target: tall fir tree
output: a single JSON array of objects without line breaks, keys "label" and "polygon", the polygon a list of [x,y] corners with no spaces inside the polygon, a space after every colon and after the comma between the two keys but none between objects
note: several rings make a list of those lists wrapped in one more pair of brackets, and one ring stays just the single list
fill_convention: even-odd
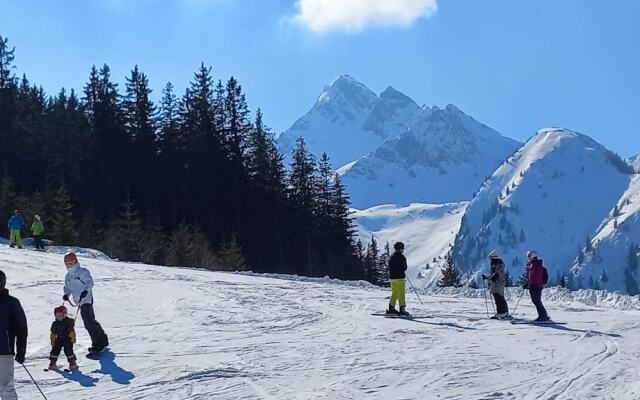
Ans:
[{"label": "tall fir tree", "polygon": [[72,245],[77,242],[77,237],[73,212],[73,206],[64,184],[57,190],[53,204],[53,216],[51,230],[51,238],[56,245]]},{"label": "tall fir tree", "polygon": [[454,260],[451,254],[446,254],[444,261],[444,265],[441,267],[442,277],[438,280],[437,285],[440,287],[459,287],[461,284],[462,277],[461,273]]}]

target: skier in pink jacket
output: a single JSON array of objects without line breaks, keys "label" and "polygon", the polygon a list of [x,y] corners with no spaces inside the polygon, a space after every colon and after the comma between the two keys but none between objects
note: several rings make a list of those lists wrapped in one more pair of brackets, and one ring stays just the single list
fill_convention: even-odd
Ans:
[{"label": "skier in pink jacket", "polygon": [[527,266],[528,276],[528,282],[522,287],[529,290],[532,301],[536,307],[538,314],[538,318],[533,321],[542,322],[550,321],[550,319],[544,306],[543,306],[541,298],[543,289],[545,284],[545,271],[542,260],[540,259],[535,251],[529,251],[527,254],[528,262]]}]

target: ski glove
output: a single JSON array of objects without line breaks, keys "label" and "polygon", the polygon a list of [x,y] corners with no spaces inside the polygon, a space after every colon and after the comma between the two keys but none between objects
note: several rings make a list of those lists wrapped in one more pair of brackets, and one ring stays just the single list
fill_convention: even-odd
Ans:
[{"label": "ski glove", "polygon": [[71,331],[70,333],[69,331],[69,337],[71,341],[71,343],[75,345],[76,341],[76,335],[75,331]]},{"label": "ski glove", "polygon": [[65,301],[69,301],[69,296],[68,294],[64,294],[62,298],[64,302]]},{"label": "ski glove", "polygon": [[85,291],[82,291],[80,295],[80,299],[82,299],[86,297],[88,293],[87,290],[83,290]]},{"label": "ski glove", "polygon": [[51,347],[55,346],[55,343],[57,339],[57,334],[52,332],[50,335]]},{"label": "ski glove", "polygon": [[23,354],[17,354],[15,357],[15,361],[19,363],[20,364],[24,364],[25,360],[25,355]]},{"label": "ski glove", "polygon": [[528,284],[525,284],[521,287],[524,289],[528,289]]}]

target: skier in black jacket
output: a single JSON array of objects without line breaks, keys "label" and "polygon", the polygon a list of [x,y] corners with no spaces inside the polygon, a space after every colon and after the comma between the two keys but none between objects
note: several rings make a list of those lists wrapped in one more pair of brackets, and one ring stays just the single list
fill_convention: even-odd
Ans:
[{"label": "skier in black jacket", "polygon": [[[390,298],[389,307],[386,313],[392,315],[400,315],[407,316],[410,314],[406,311],[405,292],[405,282],[407,266],[407,262],[405,256],[403,255],[404,245],[402,242],[397,242],[393,245],[395,251],[389,260],[389,268],[390,282],[392,293]],[[399,304],[400,308],[399,312],[395,308],[396,300]]]},{"label": "skier in black jacket", "polygon": [[79,368],[76,362],[76,357],[73,351],[73,346],[76,342],[76,333],[74,329],[75,324],[75,320],[67,316],[67,308],[63,305],[54,308],[54,314],[56,319],[52,324],[50,337],[52,348],[50,355],[50,360],[49,369],[57,369],[57,358],[63,348],[69,364],[69,369],[72,370]]},{"label": "skier in black jacket", "polygon": [[28,332],[26,316],[19,300],[11,296],[6,288],[6,276],[4,272],[0,270],[0,398],[5,399],[17,399],[17,395],[14,387],[14,360],[20,364],[24,364],[25,358]]}]

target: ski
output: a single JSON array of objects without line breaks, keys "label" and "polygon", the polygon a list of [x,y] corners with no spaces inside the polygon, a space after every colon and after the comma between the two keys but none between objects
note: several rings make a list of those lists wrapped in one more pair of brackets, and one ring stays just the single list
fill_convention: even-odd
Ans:
[{"label": "ski", "polygon": [[511,321],[512,324],[516,324],[535,325],[564,325],[567,323],[562,322],[558,322],[550,320],[548,321],[539,321],[531,320],[519,319],[515,319]]},{"label": "ski", "polygon": [[423,315],[401,315],[395,314],[377,313],[373,313],[370,315],[375,316],[381,316],[386,318],[395,319],[428,319],[433,318],[433,316]]}]

